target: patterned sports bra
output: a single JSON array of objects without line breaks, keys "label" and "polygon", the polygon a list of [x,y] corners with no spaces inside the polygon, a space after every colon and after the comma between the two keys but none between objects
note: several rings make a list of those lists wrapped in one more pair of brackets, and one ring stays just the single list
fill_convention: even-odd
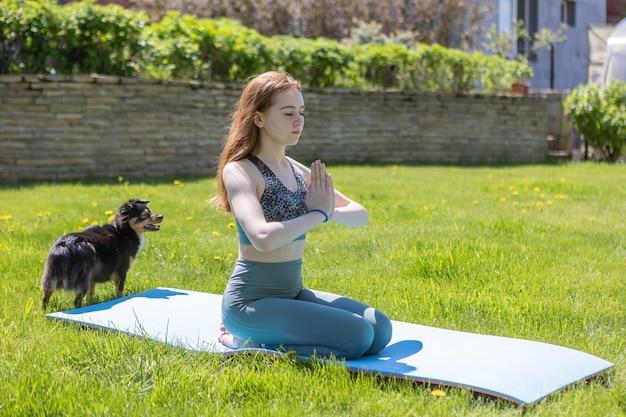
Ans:
[{"label": "patterned sports bra", "polygon": [[[265,219],[269,222],[290,220],[307,214],[306,199],[308,190],[304,179],[298,170],[290,163],[297,183],[297,191],[290,191],[267,165],[261,160],[254,155],[248,158],[259,170],[263,177],[265,184],[265,189],[260,199],[260,203],[264,214]],[[240,244],[252,244],[237,220]],[[307,236],[303,234],[294,240],[304,240]]]}]

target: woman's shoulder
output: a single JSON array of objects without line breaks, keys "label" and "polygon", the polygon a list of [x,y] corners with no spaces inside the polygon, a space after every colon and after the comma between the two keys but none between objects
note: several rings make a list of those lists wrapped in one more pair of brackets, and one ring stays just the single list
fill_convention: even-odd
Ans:
[{"label": "woman's shoulder", "polygon": [[243,158],[245,159],[234,160],[227,163],[224,167],[224,171],[243,171],[241,170],[247,171],[254,167],[253,163],[247,158]]},{"label": "woman's shoulder", "polygon": [[229,162],[224,166],[223,171],[224,182],[228,182],[230,178],[239,180],[236,182],[239,182],[243,179],[247,181],[254,182],[263,181],[259,171],[255,167],[248,159],[238,160]]}]

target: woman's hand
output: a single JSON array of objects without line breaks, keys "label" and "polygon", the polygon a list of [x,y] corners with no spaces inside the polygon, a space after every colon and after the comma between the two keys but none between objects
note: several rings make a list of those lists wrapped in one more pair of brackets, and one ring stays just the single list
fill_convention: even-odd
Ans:
[{"label": "woman's hand", "polygon": [[311,164],[311,181],[308,189],[307,198],[307,210],[319,209],[325,212],[328,216],[332,216],[335,208],[334,195],[334,188],[331,176],[326,170],[326,166],[321,161],[317,160]]}]

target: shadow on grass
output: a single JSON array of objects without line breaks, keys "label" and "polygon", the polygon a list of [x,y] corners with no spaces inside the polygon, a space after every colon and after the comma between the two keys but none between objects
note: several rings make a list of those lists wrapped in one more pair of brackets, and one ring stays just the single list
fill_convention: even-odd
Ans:
[{"label": "shadow on grass", "polygon": [[0,191],[5,190],[9,190],[30,189],[43,186],[66,185],[72,185],[84,187],[94,187],[124,185],[169,185],[176,181],[180,181],[184,183],[190,183],[214,178],[214,175],[203,176],[195,175],[182,175],[178,176],[174,176],[147,178],[137,177],[131,177],[99,178],[87,177],[82,179],[68,180],[28,180],[0,183]]}]

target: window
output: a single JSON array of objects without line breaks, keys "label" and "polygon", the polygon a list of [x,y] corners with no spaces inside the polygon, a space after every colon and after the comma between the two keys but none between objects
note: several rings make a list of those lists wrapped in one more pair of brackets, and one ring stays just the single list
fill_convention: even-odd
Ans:
[{"label": "window", "polygon": [[561,0],[561,21],[571,27],[574,27],[576,22],[576,5],[575,1],[565,0]]},{"label": "window", "polygon": [[514,26],[513,5],[514,0],[499,0],[498,9],[498,34],[501,35],[506,34],[512,34],[514,31]]},{"label": "window", "polygon": [[527,54],[529,61],[536,61],[537,57],[535,52],[533,52],[533,41],[538,29],[538,0],[518,0],[517,5],[517,18],[523,22],[526,32],[526,36],[518,39],[517,49],[519,54]]}]

